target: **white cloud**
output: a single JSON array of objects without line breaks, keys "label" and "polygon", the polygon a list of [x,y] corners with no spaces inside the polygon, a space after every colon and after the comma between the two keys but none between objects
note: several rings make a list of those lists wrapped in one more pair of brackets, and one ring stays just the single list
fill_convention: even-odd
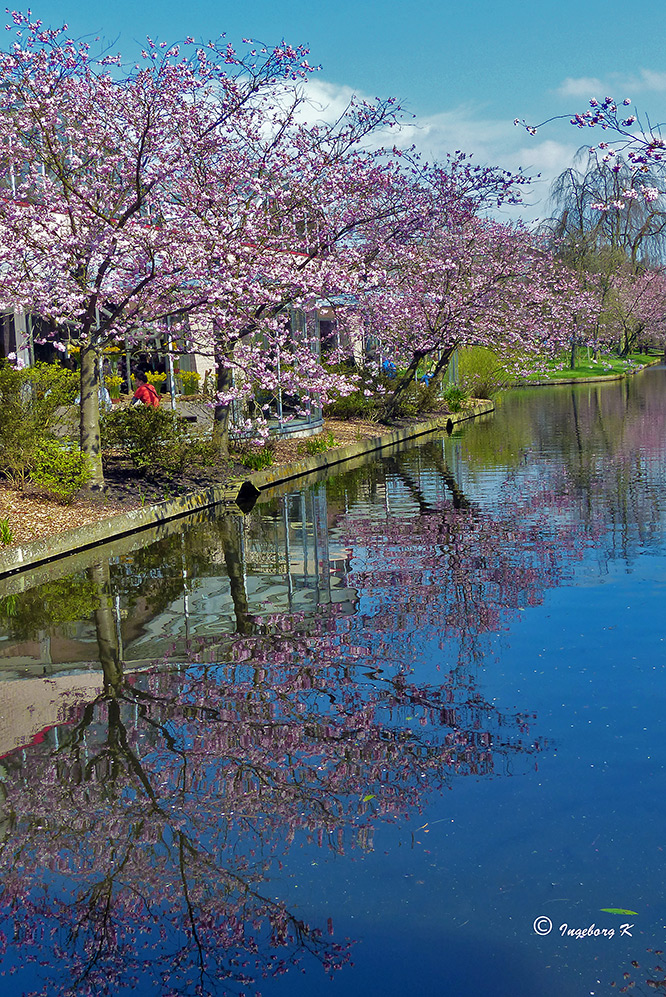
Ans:
[{"label": "white cloud", "polygon": [[523,190],[524,206],[507,207],[501,214],[514,219],[522,218],[529,222],[544,217],[551,184],[556,177],[571,165],[577,150],[577,144],[548,139],[530,138],[523,128],[514,126],[513,122],[482,117],[474,107],[470,105],[415,120],[412,127],[405,127],[393,140],[398,147],[414,144],[425,157],[432,160],[444,160],[447,154],[459,150],[472,154],[474,163],[499,167],[515,173],[521,171],[534,180],[533,185]]},{"label": "white cloud", "polygon": [[[496,166],[514,172],[522,171],[535,179],[534,185],[523,193],[526,204],[522,207],[508,207],[502,213],[504,217],[531,221],[544,216],[551,182],[571,164],[577,149],[577,144],[548,139],[530,138],[523,128],[514,126],[513,119],[495,119],[484,116],[482,107],[469,103],[431,115],[406,120],[399,129],[386,129],[373,136],[373,147],[394,146],[403,149],[414,146],[427,161],[443,161],[447,154],[460,150],[472,155],[474,164]],[[365,94],[345,85],[336,85],[317,77],[308,81],[304,89],[307,100],[298,110],[298,119],[313,123],[317,121],[334,122],[344,111],[353,96],[372,101]]]},{"label": "white cloud", "polygon": [[577,151],[575,146],[552,140],[546,140],[530,145],[525,145],[514,154],[514,158],[523,166],[529,174],[539,173],[556,175],[562,172],[570,165]]},{"label": "white cloud", "polygon": [[636,74],[609,73],[604,79],[593,77],[567,77],[555,91],[561,97],[598,98],[610,95],[619,100],[636,93],[659,92],[666,92],[666,72],[652,70],[643,68]]},{"label": "white cloud", "polygon": [[525,205],[508,209],[509,217],[520,218],[529,224],[548,216],[548,202],[551,186],[555,178],[571,166],[577,151],[577,146],[552,140],[539,141],[535,139],[533,145],[528,143],[509,154],[504,164],[507,169],[515,171],[522,168],[526,174],[534,178],[533,184],[524,194]]},{"label": "white cloud", "polygon": [[660,92],[666,91],[666,72],[662,72],[642,69],[635,82],[631,79],[628,83],[629,90],[638,91],[646,90]]},{"label": "white cloud", "polygon": [[[404,149],[413,145],[429,160],[439,160],[458,149],[473,154],[476,162],[503,165],[496,155],[507,146],[514,148],[518,144],[512,120],[494,120],[481,117],[477,108],[470,103],[429,116],[406,118],[399,128],[386,128],[373,135],[373,146],[386,145]],[[298,110],[299,120],[333,122],[342,114],[354,95],[371,103],[373,98],[348,86],[328,83],[320,78],[309,79],[303,91],[307,101]]]},{"label": "white cloud", "polygon": [[306,86],[301,87],[305,100],[299,108],[297,117],[300,121],[312,124],[319,122],[334,123],[345,110],[355,95],[364,98],[362,94],[348,86],[329,83],[318,77],[308,78]]},{"label": "white cloud", "polygon": [[441,159],[448,153],[459,149],[466,152],[473,152],[476,160],[485,162],[494,152],[498,146],[502,146],[513,131],[512,121],[494,120],[480,117],[474,105],[462,105],[454,109],[415,119],[400,131],[400,145],[416,144],[430,158]]},{"label": "white cloud", "polygon": [[599,78],[591,77],[578,77],[580,78],[567,77],[557,89],[556,93],[561,96],[566,97],[570,96],[584,98],[598,97],[602,92],[605,97],[605,85]]}]

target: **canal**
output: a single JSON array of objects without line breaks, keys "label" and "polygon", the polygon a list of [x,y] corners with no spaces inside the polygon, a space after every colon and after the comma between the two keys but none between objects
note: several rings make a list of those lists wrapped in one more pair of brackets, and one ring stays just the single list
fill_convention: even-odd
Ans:
[{"label": "canal", "polygon": [[509,392],[494,412],[453,433],[361,463],[305,489],[265,496],[248,515],[198,516],[0,581],[0,961],[5,990],[16,995],[234,995],[351,997],[372,994],[430,997],[553,997],[666,991],[666,908],[664,902],[666,763],[666,369],[659,366],[626,381]]}]

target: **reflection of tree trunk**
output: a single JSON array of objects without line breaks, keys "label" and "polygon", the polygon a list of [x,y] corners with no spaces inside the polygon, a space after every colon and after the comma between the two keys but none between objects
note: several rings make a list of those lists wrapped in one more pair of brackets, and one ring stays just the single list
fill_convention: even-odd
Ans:
[{"label": "reflection of tree trunk", "polygon": [[612,454],[612,441],[606,429],[603,417],[602,405],[600,404],[599,387],[597,386],[594,391],[593,398],[594,396],[595,421],[598,425],[600,434],[604,442],[605,448],[608,454]]},{"label": "reflection of tree trunk", "polygon": [[119,696],[123,680],[123,668],[120,658],[114,613],[111,605],[110,584],[110,575],[108,562],[103,562],[89,567],[89,576],[98,589],[99,606],[94,615],[99,655],[104,677],[104,695],[114,697]]},{"label": "reflection of tree trunk", "polygon": [[7,796],[7,790],[4,782],[0,780],[0,844],[4,841],[11,829],[13,822],[11,816],[5,813],[4,806]]},{"label": "reflection of tree trunk", "polygon": [[459,509],[469,509],[473,507],[473,503],[465,495],[453,473],[448,466],[441,448],[433,446],[432,449],[428,448],[428,454],[440,474],[451,494],[454,508]]},{"label": "reflection of tree trunk", "polygon": [[237,633],[244,635],[249,635],[255,632],[256,627],[253,616],[249,613],[241,547],[238,531],[238,520],[223,516],[218,522],[218,527],[224,550],[225,563],[229,580],[236,621]]},{"label": "reflection of tree trunk", "polygon": [[590,486],[591,472],[589,464],[589,450],[587,453],[588,460],[586,464],[585,458],[586,454],[583,447],[581,433],[577,393],[575,388],[572,388],[571,393],[573,413],[573,418],[576,442],[576,446],[578,459],[578,482],[581,489],[581,500],[585,502],[587,513],[591,514],[591,495]]},{"label": "reflection of tree trunk", "polygon": [[413,481],[409,472],[404,470],[400,466],[398,456],[387,459],[387,465],[400,480],[405,484],[411,495],[418,504],[420,513],[427,513],[433,511],[432,507],[417,483]]},{"label": "reflection of tree trunk", "polygon": [[579,454],[582,454],[583,449],[580,430],[578,408],[576,393],[576,389],[572,389],[571,394],[573,413],[573,417],[575,434],[577,447]]},{"label": "reflection of tree trunk", "polygon": [[[428,456],[435,466],[451,494],[454,508],[459,509],[467,509],[472,508],[473,504],[465,495],[447,464],[441,450],[437,446],[427,448]],[[406,485],[414,498],[418,502],[420,512],[424,513],[433,512],[433,507],[425,496],[418,485],[413,481],[408,471],[399,465],[404,456],[400,454],[390,459],[390,466]]]}]

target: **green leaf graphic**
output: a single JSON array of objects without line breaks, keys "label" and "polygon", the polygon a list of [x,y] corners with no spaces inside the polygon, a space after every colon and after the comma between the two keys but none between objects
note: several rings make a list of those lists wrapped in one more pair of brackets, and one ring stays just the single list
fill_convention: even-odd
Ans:
[{"label": "green leaf graphic", "polygon": [[610,913],[614,914],[627,915],[637,915],[637,912],[622,908],[602,908],[601,911]]}]

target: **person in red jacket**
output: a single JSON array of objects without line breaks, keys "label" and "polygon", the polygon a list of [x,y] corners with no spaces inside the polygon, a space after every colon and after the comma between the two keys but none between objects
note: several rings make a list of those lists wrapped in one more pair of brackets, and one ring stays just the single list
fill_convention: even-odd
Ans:
[{"label": "person in red jacket", "polygon": [[136,378],[138,385],[134,393],[132,405],[142,404],[151,407],[159,408],[159,396],[153,384],[149,383],[145,372],[138,372]]}]

